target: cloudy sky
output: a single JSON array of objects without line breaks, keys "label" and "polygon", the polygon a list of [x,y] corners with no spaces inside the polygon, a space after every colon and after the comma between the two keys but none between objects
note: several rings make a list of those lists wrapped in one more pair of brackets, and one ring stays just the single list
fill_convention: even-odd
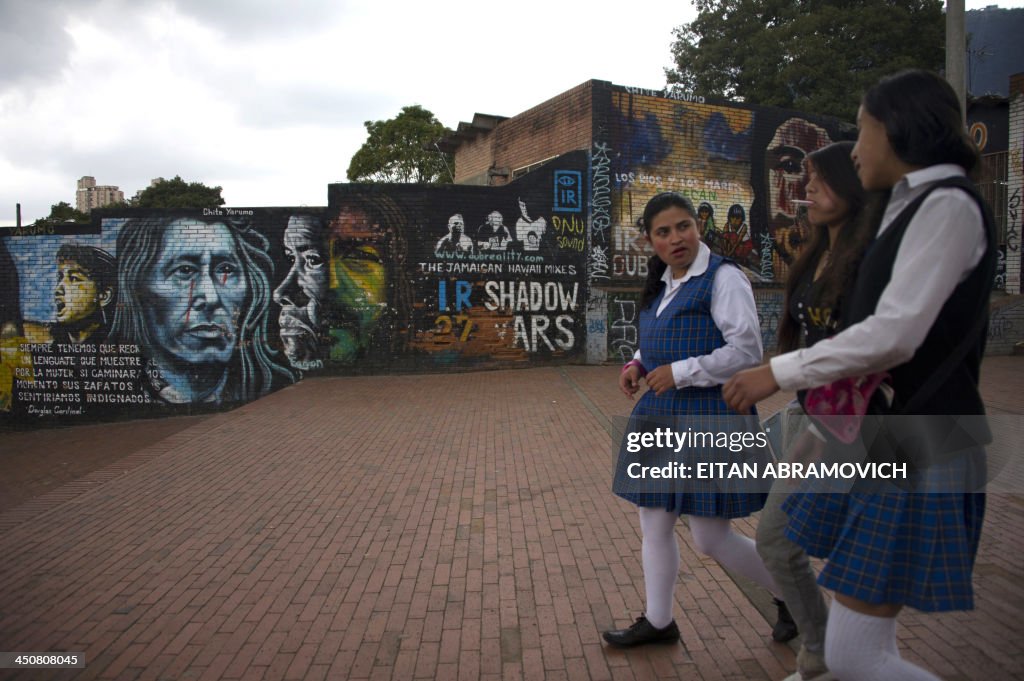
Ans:
[{"label": "cloudy sky", "polygon": [[[422,104],[450,128],[477,112],[512,116],[591,78],[655,89],[663,87],[673,27],[691,20],[695,12],[686,0],[644,0],[640,2],[524,0],[497,5],[463,0],[300,0],[289,4],[278,0],[0,0],[0,225],[15,224],[15,204],[20,201],[25,224],[48,214],[51,203],[73,202],[76,179],[92,174],[99,184],[117,184],[128,197],[160,175],[221,186],[229,206],[326,205],[326,184],[343,180],[352,155],[365,140],[364,121],[392,118],[404,105]],[[967,8],[1024,6],[1024,0],[967,0]]]}]

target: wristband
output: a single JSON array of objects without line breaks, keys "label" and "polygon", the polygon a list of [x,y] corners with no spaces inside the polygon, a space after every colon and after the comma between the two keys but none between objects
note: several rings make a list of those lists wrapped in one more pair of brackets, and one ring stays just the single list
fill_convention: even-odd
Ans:
[{"label": "wristband", "polygon": [[647,372],[641,361],[634,359],[624,365],[620,373],[623,373],[628,370],[632,365],[637,367],[641,377],[645,376]]}]

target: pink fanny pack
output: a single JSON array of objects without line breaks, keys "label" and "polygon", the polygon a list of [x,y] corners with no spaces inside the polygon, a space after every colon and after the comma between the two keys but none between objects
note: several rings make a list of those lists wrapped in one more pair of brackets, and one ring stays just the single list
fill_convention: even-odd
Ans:
[{"label": "pink fanny pack", "polygon": [[815,420],[830,432],[836,439],[845,444],[850,444],[856,439],[873,394],[891,376],[886,372],[880,372],[861,377],[845,378],[807,391],[803,405],[806,413],[812,417],[821,417]]}]

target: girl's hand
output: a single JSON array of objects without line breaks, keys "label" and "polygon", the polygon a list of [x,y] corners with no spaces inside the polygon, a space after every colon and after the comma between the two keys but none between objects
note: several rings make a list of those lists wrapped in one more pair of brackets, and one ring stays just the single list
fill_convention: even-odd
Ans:
[{"label": "girl's hand", "polygon": [[671,364],[664,364],[649,372],[644,378],[649,388],[655,392],[659,396],[668,391],[676,388],[674,376],[672,370]]},{"label": "girl's hand", "polygon": [[723,385],[723,398],[730,407],[739,413],[747,413],[756,403],[780,390],[769,365],[767,364],[756,368],[744,370],[737,373]]},{"label": "girl's hand", "polygon": [[628,398],[632,399],[639,388],[639,371],[638,367],[634,365],[629,367],[620,373],[619,384],[620,389]]}]

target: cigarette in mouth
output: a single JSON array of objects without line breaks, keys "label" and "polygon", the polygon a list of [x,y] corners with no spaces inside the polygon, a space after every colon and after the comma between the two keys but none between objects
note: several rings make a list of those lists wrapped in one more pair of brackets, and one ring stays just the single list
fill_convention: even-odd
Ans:
[{"label": "cigarette in mouth", "polygon": [[801,200],[791,199],[791,203],[802,206],[807,206],[814,205],[814,202],[809,200]]}]

